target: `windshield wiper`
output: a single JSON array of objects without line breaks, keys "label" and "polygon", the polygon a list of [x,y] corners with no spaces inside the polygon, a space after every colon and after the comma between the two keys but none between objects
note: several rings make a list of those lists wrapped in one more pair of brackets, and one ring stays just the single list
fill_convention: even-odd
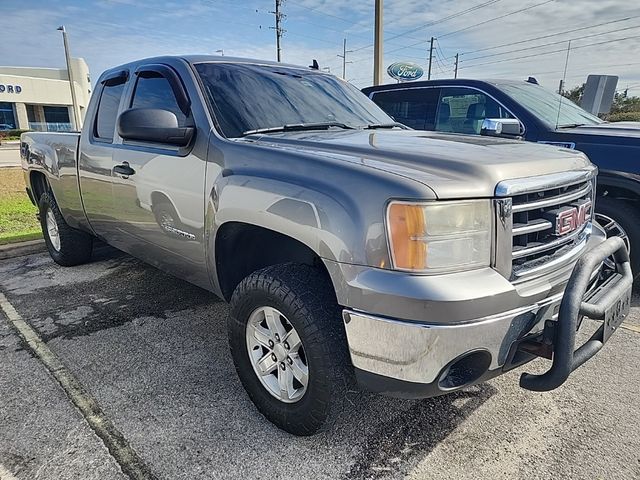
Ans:
[{"label": "windshield wiper", "polygon": [[394,123],[387,123],[369,124],[363,127],[363,129],[375,129],[390,128],[399,127],[403,129],[410,129],[407,126],[397,122],[392,122]]},{"label": "windshield wiper", "polygon": [[572,124],[568,124],[558,125],[558,128],[573,128],[583,126],[587,124],[585,123],[570,123]]},{"label": "windshield wiper", "polygon": [[261,128],[258,129],[243,131],[242,136],[261,133],[269,133],[293,131],[318,130],[325,130],[333,127],[345,129],[355,129],[355,127],[339,122],[319,122],[315,123],[286,124],[282,126]]}]

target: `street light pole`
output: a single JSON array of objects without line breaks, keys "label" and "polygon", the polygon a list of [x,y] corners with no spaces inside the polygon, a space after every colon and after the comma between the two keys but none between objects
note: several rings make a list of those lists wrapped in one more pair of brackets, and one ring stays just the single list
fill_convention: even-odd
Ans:
[{"label": "street light pole", "polygon": [[81,124],[79,116],[77,99],[71,66],[71,60],[66,30],[64,25],[57,28],[57,30],[62,32],[63,38],[66,61],[68,75],[71,93],[72,103],[73,116],[74,120],[74,126],[76,130],[81,130]]}]

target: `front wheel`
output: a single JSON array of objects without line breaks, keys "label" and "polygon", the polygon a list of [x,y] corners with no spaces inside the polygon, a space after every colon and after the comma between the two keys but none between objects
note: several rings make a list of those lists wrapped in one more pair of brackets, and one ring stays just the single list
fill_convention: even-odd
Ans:
[{"label": "front wheel", "polygon": [[595,220],[603,227],[607,235],[607,238],[616,236],[622,239],[630,253],[630,258],[632,270],[635,279],[640,275],[640,214],[637,210],[637,207],[625,201],[607,196],[596,198]]},{"label": "front wheel", "polygon": [[228,325],[230,347],[238,375],[253,402],[261,413],[277,426],[295,435],[312,435],[330,423],[330,419],[339,413],[351,380],[351,368],[341,316],[330,281],[321,270],[302,264],[283,264],[265,268],[246,277],[234,291]]},{"label": "front wheel", "polygon": [[79,230],[72,228],[67,224],[62,215],[53,195],[49,192],[45,192],[41,196],[38,203],[40,222],[46,246],[50,255],[55,262],[63,266],[72,266],[87,262],[91,257],[93,240],[91,235]]}]

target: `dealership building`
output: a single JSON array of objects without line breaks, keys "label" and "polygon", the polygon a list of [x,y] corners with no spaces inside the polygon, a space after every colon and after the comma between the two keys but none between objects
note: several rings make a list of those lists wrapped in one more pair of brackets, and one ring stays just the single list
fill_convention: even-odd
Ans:
[{"label": "dealership building", "polygon": [[[73,104],[68,73],[66,69],[23,67],[0,67],[0,130],[13,129],[45,131],[66,131],[79,129],[80,125],[74,125]],[[70,63],[76,96],[79,119],[83,120],[91,92],[91,84],[88,66],[83,58],[72,58]]]}]

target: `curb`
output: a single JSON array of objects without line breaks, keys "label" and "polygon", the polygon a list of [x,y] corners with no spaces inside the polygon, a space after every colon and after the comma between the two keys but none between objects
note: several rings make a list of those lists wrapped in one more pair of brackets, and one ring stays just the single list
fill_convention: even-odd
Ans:
[{"label": "curb", "polygon": [[46,246],[43,239],[36,239],[38,240],[33,240],[4,245],[0,245],[0,260],[23,256],[46,251]]}]

